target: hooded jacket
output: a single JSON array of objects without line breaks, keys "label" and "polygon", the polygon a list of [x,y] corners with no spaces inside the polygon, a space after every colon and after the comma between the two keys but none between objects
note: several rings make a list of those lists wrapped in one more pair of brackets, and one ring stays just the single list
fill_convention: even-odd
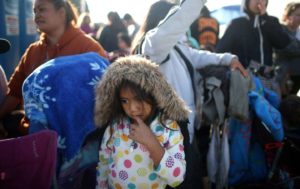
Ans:
[{"label": "hooded jacket", "polygon": [[[177,186],[183,181],[186,170],[186,165],[184,149],[184,143],[180,127],[176,124],[175,120],[187,120],[189,112],[183,101],[176,94],[164,78],[154,63],[147,59],[135,56],[131,56],[117,59],[117,61],[110,65],[103,77],[96,91],[95,121],[97,126],[101,127],[109,123],[109,127],[106,128],[102,141],[99,153],[99,158],[97,180],[97,184],[96,188],[148,188],[155,186],[159,189],[165,188],[167,184],[173,187]],[[112,113],[115,107],[113,105],[114,98],[118,98],[116,92],[123,80],[127,80],[136,84],[153,96],[160,113],[156,114],[154,120],[148,125],[154,135],[164,149],[164,153],[159,164],[155,167],[147,149],[144,145],[137,142],[128,137],[131,126],[129,119],[126,116],[119,121],[114,118]],[[114,176],[119,174],[119,177]],[[107,173],[112,172],[112,174]]]},{"label": "hooded jacket", "polygon": [[39,40],[31,44],[27,49],[20,61],[9,81],[8,87],[9,87],[8,95],[13,96],[21,100],[22,98],[22,85],[27,76],[28,76],[38,67],[47,61],[58,57],[71,55],[80,54],[88,52],[95,52],[104,57],[106,56],[105,52],[102,46],[90,37],[84,34],[80,29],[71,25],[67,27],[65,33],[61,37],[56,45],[52,47],[47,42],[47,37],[45,33],[42,33]]},{"label": "hooded jacket", "polygon": [[96,126],[100,127],[104,126],[109,122],[112,117],[113,109],[113,102],[115,97],[116,89],[122,82],[123,80],[127,80],[132,82],[136,84],[141,87],[145,91],[153,96],[159,109],[162,110],[162,117],[178,121],[186,121],[188,118],[189,111],[184,102],[181,98],[179,98],[175,92],[165,79],[158,69],[157,65],[149,60],[136,56],[132,56],[130,57],[122,58],[110,65],[103,77],[99,85],[96,90],[95,120]]},{"label": "hooded jacket", "polygon": [[267,13],[263,15],[257,16],[250,11],[248,5],[250,0],[243,0],[241,7],[246,14],[246,16],[237,18],[233,20],[226,30],[223,36],[219,42],[217,46],[217,52],[230,52],[238,56],[239,59],[243,66],[247,68],[251,61],[259,62],[263,65],[273,66],[273,62],[272,58],[273,48],[281,49],[287,47],[290,42],[288,35],[284,32],[277,18],[268,15]]}]

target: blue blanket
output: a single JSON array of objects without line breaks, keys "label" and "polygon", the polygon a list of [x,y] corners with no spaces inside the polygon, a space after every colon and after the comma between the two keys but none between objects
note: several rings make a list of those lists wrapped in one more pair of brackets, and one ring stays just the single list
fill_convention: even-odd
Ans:
[{"label": "blue blanket", "polygon": [[78,153],[87,135],[92,132],[95,128],[93,120],[94,100],[95,100],[94,87],[98,82],[109,63],[106,59],[102,58],[97,54],[92,52],[78,55],[60,57],[49,61],[37,68],[24,82],[23,87],[24,105],[26,114],[30,121],[30,134],[43,129],[48,129],[55,130],[58,135],[58,148],[63,155],[63,159],[70,160]]}]

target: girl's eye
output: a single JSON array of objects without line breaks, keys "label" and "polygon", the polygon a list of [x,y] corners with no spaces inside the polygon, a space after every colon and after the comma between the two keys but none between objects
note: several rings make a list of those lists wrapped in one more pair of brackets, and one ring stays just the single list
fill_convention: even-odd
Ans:
[{"label": "girl's eye", "polygon": [[124,99],[122,99],[120,100],[122,104],[124,104],[128,102],[128,100]]}]

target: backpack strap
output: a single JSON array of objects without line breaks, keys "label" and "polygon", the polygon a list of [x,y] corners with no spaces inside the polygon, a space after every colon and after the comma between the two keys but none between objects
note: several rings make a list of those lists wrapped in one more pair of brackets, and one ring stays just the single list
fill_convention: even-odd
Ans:
[{"label": "backpack strap", "polygon": [[138,43],[135,47],[132,52],[132,54],[142,54],[142,45],[145,39],[145,35],[144,34]]},{"label": "backpack strap", "polygon": [[183,143],[186,148],[185,149],[185,153],[187,153],[187,151],[190,145],[190,138],[188,130],[188,125],[189,121],[187,120],[185,121],[177,121],[178,124],[180,128],[182,134],[184,138]]},{"label": "backpack strap", "polygon": [[179,47],[175,45],[174,48],[176,51],[181,57],[184,61],[188,70],[188,72],[189,72],[192,84],[194,96],[194,100],[196,103],[196,91],[194,79],[194,69],[192,63],[190,61],[184,54],[180,49]]}]

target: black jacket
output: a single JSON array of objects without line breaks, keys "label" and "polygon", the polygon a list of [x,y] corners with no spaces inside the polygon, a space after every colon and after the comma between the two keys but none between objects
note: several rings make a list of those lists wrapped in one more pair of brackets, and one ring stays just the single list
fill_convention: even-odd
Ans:
[{"label": "black jacket", "polygon": [[290,39],[288,35],[284,32],[277,18],[265,14],[259,17],[259,21],[263,40],[263,52],[260,48],[260,35],[259,28],[254,26],[254,15],[247,16],[234,19],[227,29],[221,40],[219,42],[217,46],[217,52],[230,52],[238,56],[241,63],[247,68],[251,59],[257,62],[261,62],[261,53],[264,57],[264,64],[269,66],[273,64],[272,58],[273,48],[281,49],[286,47],[290,43]]}]

